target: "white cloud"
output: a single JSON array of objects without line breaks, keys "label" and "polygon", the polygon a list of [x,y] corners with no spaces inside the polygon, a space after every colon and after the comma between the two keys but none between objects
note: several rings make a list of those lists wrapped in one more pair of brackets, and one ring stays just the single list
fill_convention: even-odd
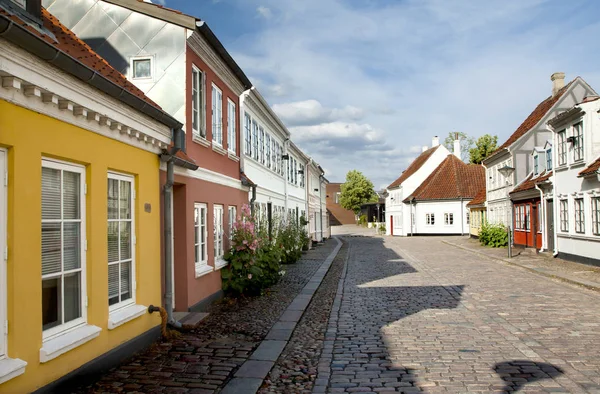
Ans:
[{"label": "white cloud", "polygon": [[273,109],[282,120],[289,126],[318,124],[326,122],[331,122],[339,120],[359,120],[365,115],[362,109],[355,107],[349,105],[343,108],[324,108],[319,101],[312,99],[308,100],[273,105]]},{"label": "white cloud", "polygon": [[267,7],[263,6],[259,6],[257,9],[257,13],[262,17],[266,19],[271,19],[273,15],[271,9]]}]

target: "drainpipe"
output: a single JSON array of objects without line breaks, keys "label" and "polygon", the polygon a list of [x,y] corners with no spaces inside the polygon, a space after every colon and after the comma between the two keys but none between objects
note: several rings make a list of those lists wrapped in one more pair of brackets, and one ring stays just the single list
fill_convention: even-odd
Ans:
[{"label": "drainpipe", "polygon": [[252,194],[252,198],[251,196],[250,203],[251,215],[254,216],[255,210],[255,205],[256,195],[257,185],[255,184],[251,186]]},{"label": "drainpipe", "polygon": [[[164,245],[165,257],[164,255],[165,265],[165,308],[167,312],[167,320],[170,325],[179,328],[183,325],[173,318],[173,286],[171,273],[173,264],[172,257],[172,219],[172,201],[174,178],[174,161],[171,156],[167,161],[167,178],[164,187]],[[179,148],[174,148],[174,152],[170,152],[172,157]]]},{"label": "drainpipe", "polygon": [[[547,241],[546,242],[547,231],[545,231],[545,223],[546,219],[545,214],[544,194],[542,189],[536,184],[534,184],[535,188],[540,192],[540,206],[541,214],[538,214],[538,218],[540,215],[542,218],[541,223],[538,223],[538,224],[542,230],[542,245],[541,245],[539,250],[542,251],[547,248],[546,247]],[[537,232],[536,230],[535,236],[537,239]],[[536,217],[536,221],[537,223],[537,219]]]}]

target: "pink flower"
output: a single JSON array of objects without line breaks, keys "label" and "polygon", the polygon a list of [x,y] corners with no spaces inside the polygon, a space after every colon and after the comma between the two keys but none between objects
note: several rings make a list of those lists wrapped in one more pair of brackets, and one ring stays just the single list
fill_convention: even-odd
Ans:
[{"label": "pink flower", "polygon": [[252,274],[248,274],[248,279],[252,279]]},{"label": "pink flower", "polygon": [[246,245],[248,244],[248,241],[247,240],[243,240],[243,244]]}]

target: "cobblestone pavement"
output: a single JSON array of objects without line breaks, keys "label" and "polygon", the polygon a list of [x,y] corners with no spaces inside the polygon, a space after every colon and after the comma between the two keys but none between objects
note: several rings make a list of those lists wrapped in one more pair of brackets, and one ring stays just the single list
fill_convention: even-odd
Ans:
[{"label": "cobblestone pavement", "polygon": [[189,332],[184,333],[179,339],[166,342],[159,342],[110,371],[98,381],[76,389],[75,393],[185,393],[206,394],[218,392],[249,356],[262,340],[283,311],[310,279],[337,244],[336,240],[331,240],[316,249],[309,251],[297,264],[282,266],[287,275],[264,296],[230,303],[226,301],[214,304],[208,317],[199,323],[198,327]]},{"label": "cobblestone pavement", "polygon": [[331,308],[337,289],[338,283],[348,252],[348,245],[343,245],[333,262],[328,272],[298,324],[288,344],[285,348],[265,381],[263,388],[259,390],[259,394],[286,393],[310,393],[317,375],[317,369],[322,349]]},{"label": "cobblestone pavement", "polygon": [[600,393],[600,294],[554,281],[445,244],[437,237],[392,238],[388,237],[348,237],[351,249],[336,330],[330,369],[319,369],[319,379],[328,377],[327,392],[430,392],[469,393],[473,392]]}]

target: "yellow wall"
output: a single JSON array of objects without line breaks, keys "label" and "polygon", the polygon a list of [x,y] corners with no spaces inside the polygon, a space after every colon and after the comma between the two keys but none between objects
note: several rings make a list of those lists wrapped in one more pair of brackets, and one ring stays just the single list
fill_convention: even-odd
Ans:
[{"label": "yellow wall", "polygon": [[[9,258],[7,267],[9,333],[8,338],[8,357],[19,358],[28,363],[24,374],[0,385],[0,392],[19,393],[31,391],[57,379],[98,356],[159,324],[159,316],[146,314],[112,330],[108,329],[107,201],[107,170],[135,175],[136,191],[135,209],[137,305],[161,304],[160,257],[159,160],[156,154],[150,153],[0,100],[0,147],[8,148],[9,185],[8,190],[8,238]],[[87,186],[86,207],[87,267],[88,323],[102,328],[101,335],[79,347],[43,364],[39,363],[39,351],[42,345],[41,238],[41,162],[43,156],[85,165]],[[151,214],[144,211],[145,203],[151,204]]]},{"label": "yellow wall", "polygon": [[485,219],[485,208],[475,208],[470,210],[470,234],[474,236],[479,236],[480,231],[482,223]]}]

